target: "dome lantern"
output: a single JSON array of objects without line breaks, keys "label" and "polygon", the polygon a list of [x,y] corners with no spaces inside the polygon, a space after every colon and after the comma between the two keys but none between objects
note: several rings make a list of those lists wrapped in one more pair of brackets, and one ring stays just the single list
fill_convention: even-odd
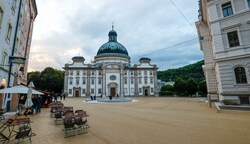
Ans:
[{"label": "dome lantern", "polygon": [[117,42],[117,34],[115,30],[114,29],[114,24],[112,24],[112,29],[109,33],[108,35],[109,37],[109,42]]}]

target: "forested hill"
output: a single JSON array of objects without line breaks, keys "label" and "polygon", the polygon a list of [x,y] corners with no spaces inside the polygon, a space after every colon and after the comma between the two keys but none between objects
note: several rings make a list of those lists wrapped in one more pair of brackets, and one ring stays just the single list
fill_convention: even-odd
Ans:
[{"label": "forested hill", "polygon": [[204,65],[204,59],[193,64],[186,65],[186,66],[174,69],[170,69],[163,71],[158,71],[158,79],[160,79],[167,82],[169,81],[173,81],[178,77],[183,78],[181,79],[186,80],[190,78],[194,78],[197,82],[201,81],[205,79],[202,68],[202,65]]}]

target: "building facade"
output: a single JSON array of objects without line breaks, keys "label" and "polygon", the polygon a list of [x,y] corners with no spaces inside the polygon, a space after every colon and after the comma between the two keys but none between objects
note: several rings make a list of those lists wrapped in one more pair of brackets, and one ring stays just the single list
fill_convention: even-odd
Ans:
[{"label": "building facade", "polygon": [[206,79],[208,92],[208,96],[209,100],[215,100],[223,102],[226,104],[250,104],[250,8],[250,0],[200,0],[199,3],[200,8],[199,13],[199,20],[196,24],[197,30],[200,40],[200,47],[203,52],[204,56],[205,64],[203,67]]},{"label": "building facade", "polygon": [[151,59],[147,58],[141,58],[139,64],[131,65],[129,55],[125,47],[121,44],[117,42],[117,34],[114,30],[112,25],[112,30],[108,33],[109,41],[101,46],[98,51],[94,62],[90,64],[84,64],[85,59],[81,56],[77,56],[72,58],[73,62],[72,64],[65,64],[64,70],[65,70],[64,90],[67,91],[68,97],[84,97],[95,96],[104,98],[109,96],[116,97],[144,96],[158,96],[157,81],[157,66],[150,64]]},{"label": "building facade", "polygon": [[[9,86],[20,84],[27,85],[27,70],[30,48],[34,21],[37,15],[37,9],[35,0],[1,0],[0,3],[0,60],[1,58],[0,67],[0,83],[1,88],[5,88]],[[18,97],[12,97],[12,95],[2,95],[0,98],[0,108],[7,109],[15,109],[17,102]],[[10,58],[12,57],[25,59],[25,62],[22,64],[18,64],[10,63]]]}]

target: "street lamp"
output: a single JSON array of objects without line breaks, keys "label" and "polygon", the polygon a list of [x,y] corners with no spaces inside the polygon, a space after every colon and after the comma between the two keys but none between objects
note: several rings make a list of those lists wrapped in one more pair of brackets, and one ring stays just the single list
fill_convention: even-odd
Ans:
[{"label": "street lamp", "polygon": [[[13,64],[25,64],[25,62],[26,58],[22,57],[10,56],[9,58],[10,68],[8,74],[8,78],[7,87],[10,87],[10,80],[12,68]],[[21,66],[20,71],[22,71],[23,67],[22,68]]]}]

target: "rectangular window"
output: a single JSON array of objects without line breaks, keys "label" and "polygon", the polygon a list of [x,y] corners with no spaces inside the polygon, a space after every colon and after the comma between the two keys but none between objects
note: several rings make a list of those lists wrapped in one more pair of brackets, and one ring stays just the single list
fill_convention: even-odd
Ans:
[{"label": "rectangular window", "polygon": [[76,85],[79,85],[79,78],[77,78],[76,81]]},{"label": "rectangular window", "polygon": [[233,15],[233,11],[232,7],[231,2],[229,2],[222,5],[223,16],[225,17]]},{"label": "rectangular window", "polygon": [[240,45],[237,31],[232,31],[234,32],[229,32],[227,33],[229,45],[231,47],[239,46]]},{"label": "rectangular window", "polygon": [[7,33],[6,38],[6,40],[10,41],[12,31],[12,27],[11,24],[9,24]]},{"label": "rectangular window", "polygon": [[86,75],[86,71],[83,71],[83,75]]},{"label": "rectangular window", "polygon": [[139,84],[141,84],[142,83],[142,79],[141,78],[137,78],[139,79]]},{"label": "rectangular window", "polygon": [[103,89],[98,89],[98,94],[101,94],[101,90]]},{"label": "rectangular window", "polygon": [[73,70],[70,70],[70,75],[73,75]]},{"label": "rectangular window", "polygon": [[20,16],[19,21],[19,25],[20,27],[23,23],[23,17],[21,13]]},{"label": "rectangular window", "polygon": [[15,51],[17,52],[19,44],[19,38],[17,36],[15,46]]},{"label": "rectangular window", "polygon": [[84,77],[83,79],[83,83],[85,86],[86,82],[86,79]]},{"label": "rectangular window", "polygon": [[127,71],[124,71],[124,75],[126,76],[127,75]]},{"label": "rectangular window", "polygon": [[146,76],[147,75],[147,71],[144,71],[144,75]]},{"label": "rectangular window", "polygon": [[139,89],[139,93],[142,93],[142,89],[140,87]]},{"label": "rectangular window", "polygon": [[80,71],[76,71],[76,75],[79,76],[80,75]]},{"label": "rectangular window", "polygon": [[151,93],[155,92],[154,91],[153,87],[152,89],[151,87]]},{"label": "rectangular window", "polygon": [[69,85],[72,85],[73,83],[73,79],[69,79]]},{"label": "rectangular window", "polygon": [[153,78],[150,78],[150,84],[153,84]]},{"label": "rectangular window", "polygon": [[127,78],[124,78],[124,84],[127,84]]},{"label": "rectangular window", "polygon": [[131,75],[133,75],[133,71],[131,71]]},{"label": "rectangular window", "polygon": [[131,78],[131,84],[135,83],[134,82],[134,80],[135,79]]},{"label": "rectangular window", "polygon": [[3,54],[2,61],[2,63],[1,64],[5,67],[7,65],[8,55],[5,51]]},{"label": "rectangular window", "polygon": [[100,77],[102,75],[102,71],[99,71],[98,75],[99,74]]},{"label": "rectangular window", "polygon": [[144,78],[144,83],[147,84],[147,78]]},{"label": "rectangular window", "polygon": [[1,7],[0,8],[0,29],[1,29],[3,17],[4,12],[3,11]]},{"label": "rectangular window", "polygon": [[127,94],[127,88],[124,88],[124,93]]},{"label": "rectangular window", "polygon": [[153,74],[153,72],[151,70],[150,73],[151,77]]},{"label": "rectangular window", "polygon": [[141,71],[139,69],[138,74],[139,75],[141,75]]},{"label": "rectangular window", "polygon": [[72,89],[69,89],[69,94],[72,94]]},{"label": "rectangular window", "polygon": [[14,13],[16,8],[17,0],[13,0],[12,9],[13,13]]},{"label": "rectangular window", "polygon": [[91,89],[91,94],[94,94],[94,89]]},{"label": "rectangular window", "polygon": [[92,76],[96,74],[95,73],[93,70],[91,74]]},{"label": "rectangular window", "polygon": [[86,90],[84,89],[82,89],[82,94],[85,94],[86,92]]},{"label": "rectangular window", "polygon": [[242,84],[247,83],[247,81],[246,72],[244,67],[237,67],[234,69],[236,81],[237,84]]},{"label": "rectangular window", "polygon": [[98,80],[98,84],[102,84],[102,79],[100,77]]},{"label": "rectangular window", "polygon": [[131,88],[131,94],[134,94],[134,88]]},{"label": "rectangular window", "polygon": [[94,84],[94,79],[91,79],[91,84]]}]

